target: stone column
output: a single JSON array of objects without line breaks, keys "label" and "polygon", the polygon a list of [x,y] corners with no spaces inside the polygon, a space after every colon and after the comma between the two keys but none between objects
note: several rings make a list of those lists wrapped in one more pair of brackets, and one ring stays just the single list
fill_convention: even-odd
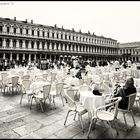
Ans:
[{"label": "stone column", "polygon": [[28,44],[28,48],[31,49],[32,48],[31,45],[31,41],[29,40]]},{"label": "stone column", "polygon": [[6,46],[6,40],[7,39],[3,38],[2,43],[2,47],[5,48]]},{"label": "stone column", "polygon": [[13,46],[13,40],[11,38],[10,41],[9,47],[12,48]]},{"label": "stone column", "polygon": [[11,25],[10,29],[10,33],[13,33],[13,27]]},{"label": "stone column", "polygon": [[41,33],[39,33],[41,38],[43,35],[42,30],[38,31]]},{"label": "stone column", "polygon": [[59,50],[61,50],[61,44],[59,42],[58,49]]},{"label": "stone column", "polygon": [[37,36],[37,30],[35,28],[34,32],[34,36]]},{"label": "stone column", "polygon": [[56,43],[54,43],[54,50],[56,50]]},{"label": "stone column", "polygon": [[3,28],[3,32],[6,32],[6,25],[4,24]]},{"label": "stone column", "polygon": [[16,48],[19,48],[19,40],[16,40]]},{"label": "stone column", "polygon": [[50,41],[49,49],[52,50],[52,43]]},{"label": "stone column", "polygon": [[44,49],[47,50],[47,42],[45,42]]},{"label": "stone column", "polygon": [[19,54],[16,55],[16,59],[18,62],[19,58]]},{"label": "stone column", "polygon": [[34,54],[34,62],[36,62],[36,54]]},{"label": "stone column", "polygon": [[23,35],[27,34],[26,33],[26,29],[24,27],[23,29]]},{"label": "stone column", "polygon": [[63,51],[65,51],[65,44],[63,44]]},{"label": "stone column", "polygon": [[28,31],[29,36],[33,35],[32,34],[32,30],[30,28]]},{"label": "stone column", "polygon": [[13,58],[12,57],[12,53],[10,53],[10,60],[11,62]]},{"label": "stone column", "polygon": [[31,54],[29,54],[28,61],[29,62],[31,62]]},{"label": "stone column", "polygon": [[42,42],[39,42],[39,49],[42,49]]},{"label": "stone column", "polygon": [[71,51],[69,49],[69,44],[67,44],[67,51]]},{"label": "stone column", "polygon": [[20,34],[20,28],[18,26],[17,30],[17,34]]},{"label": "stone column", "polygon": [[3,53],[3,59],[5,59],[5,53]]},{"label": "stone column", "polygon": [[22,48],[25,49],[25,40],[22,40]]},{"label": "stone column", "polygon": [[34,49],[37,49],[37,42],[35,40],[34,45]]},{"label": "stone column", "polygon": [[22,61],[23,60],[25,60],[25,54],[23,53]]}]

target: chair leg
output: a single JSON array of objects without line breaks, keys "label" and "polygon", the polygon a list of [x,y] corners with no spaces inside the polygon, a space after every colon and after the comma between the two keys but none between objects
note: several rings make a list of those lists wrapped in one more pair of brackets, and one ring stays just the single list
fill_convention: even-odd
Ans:
[{"label": "chair leg", "polygon": [[93,117],[92,116],[90,123],[87,135],[87,138],[89,138],[89,134],[90,134],[93,122],[95,119],[95,123],[94,127],[96,124],[97,119]]},{"label": "chair leg", "polygon": [[53,101],[54,107],[56,110],[55,100],[54,99],[55,97],[53,95]]},{"label": "chair leg", "polygon": [[110,130],[113,137],[114,139],[114,135],[112,131],[112,127],[110,121],[107,121],[109,125]]},{"label": "chair leg", "polygon": [[77,112],[76,112],[74,116],[74,119],[72,120],[75,120]]},{"label": "chair leg", "polygon": [[134,117],[132,110],[130,110],[133,121],[135,127],[136,125]]},{"label": "chair leg", "polygon": [[117,125],[116,122],[115,124],[116,118],[113,122],[115,126],[117,137],[119,133],[117,129]]},{"label": "chair leg", "polygon": [[34,97],[32,97],[31,99],[30,110],[32,107],[32,102]]},{"label": "chair leg", "polygon": [[63,96],[61,94],[61,98],[63,106],[64,106]]},{"label": "chair leg", "polygon": [[78,115],[80,122],[83,133],[84,131],[82,118],[82,115],[78,114]]},{"label": "chair leg", "polygon": [[40,105],[41,107],[41,111],[44,112],[43,105],[41,100],[39,100]]},{"label": "chair leg", "polygon": [[64,122],[64,126],[66,123],[67,119],[70,112],[70,109],[67,113],[66,118]]},{"label": "chair leg", "polygon": [[127,132],[128,131],[128,127],[125,115],[124,111],[123,113],[123,117],[125,122],[126,128]]},{"label": "chair leg", "polygon": [[21,96],[20,105],[22,102],[23,96],[23,92]]}]

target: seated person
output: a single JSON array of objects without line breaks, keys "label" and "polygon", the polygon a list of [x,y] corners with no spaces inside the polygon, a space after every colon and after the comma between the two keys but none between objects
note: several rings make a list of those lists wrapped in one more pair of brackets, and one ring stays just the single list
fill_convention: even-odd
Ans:
[{"label": "seated person", "polygon": [[134,79],[133,78],[129,78],[129,80],[128,78],[124,86],[119,88],[119,89],[115,95],[114,93],[114,97],[118,97],[118,96],[122,97],[122,99],[119,103],[118,108],[123,109],[127,109],[128,105],[128,98],[124,98],[127,96],[131,94],[136,93],[136,87],[134,85]]}]

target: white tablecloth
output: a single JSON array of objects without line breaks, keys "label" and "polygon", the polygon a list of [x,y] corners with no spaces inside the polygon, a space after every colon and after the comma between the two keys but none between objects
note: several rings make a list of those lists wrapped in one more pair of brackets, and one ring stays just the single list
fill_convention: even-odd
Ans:
[{"label": "white tablecloth", "polygon": [[80,94],[80,101],[88,111],[89,113],[94,114],[95,111],[97,107],[99,107],[105,105],[105,97],[103,96],[94,95],[92,92],[93,91],[81,91]]},{"label": "white tablecloth", "polygon": [[46,85],[51,84],[48,82],[40,81],[36,81],[34,82],[30,85],[30,89],[33,91],[37,92],[42,89],[43,86]]}]

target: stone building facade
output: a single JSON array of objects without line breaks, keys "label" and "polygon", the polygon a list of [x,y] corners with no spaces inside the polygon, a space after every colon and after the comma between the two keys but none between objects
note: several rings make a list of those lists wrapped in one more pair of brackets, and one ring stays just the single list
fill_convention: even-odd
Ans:
[{"label": "stone building facade", "polygon": [[119,45],[119,49],[118,52],[120,59],[120,61],[125,61],[130,60],[134,62],[140,62],[140,42],[129,42],[127,43],[123,43]]},{"label": "stone building facade", "polygon": [[55,25],[56,26],[50,26],[38,24],[33,23],[33,19],[29,22],[28,23],[27,19],[24,21],[18,21],[15,16],[14,19],[4,18],[0,18],[0,59],[5,59],[19,61],[25,60],[29,62],[30,61],[35,62],[39,59],[49,59],[53,61],[61,59],[65,61],[69,60],[73,56],[79,57],[80,59],[85,60],[114,60],[119,59],[118,50],[119,49],[117,40],[101,36],[98,36],[89,32],[87,33],[82,33],[81,30],[77,31],[74,30],[64,29],[63,26],[60,28]]}]

